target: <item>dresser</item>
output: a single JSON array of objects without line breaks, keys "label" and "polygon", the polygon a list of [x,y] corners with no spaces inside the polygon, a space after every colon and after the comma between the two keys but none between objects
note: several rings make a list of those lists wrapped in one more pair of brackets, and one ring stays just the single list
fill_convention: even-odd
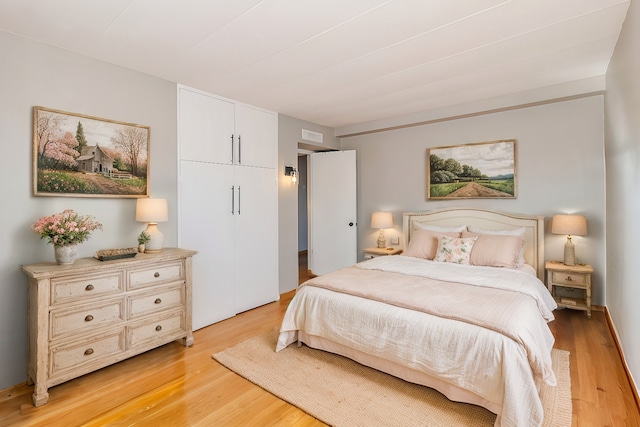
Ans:
[{"label": "dresser", "polygon": [[192,303],[191,268],[194,251],[175,248],[164,248],[161,253],[151,254],[138,253],[135,257],[101,262],[94,258],[81,258],[71,265],[61,265],[46,263],[23,265],[21,270],[28,276],[29,384],[34,383],[33,402],[36,407],[48,402],[48,388],[175,340],[182,339],[185,346],[191,346],[193,342],[191,311]]}]

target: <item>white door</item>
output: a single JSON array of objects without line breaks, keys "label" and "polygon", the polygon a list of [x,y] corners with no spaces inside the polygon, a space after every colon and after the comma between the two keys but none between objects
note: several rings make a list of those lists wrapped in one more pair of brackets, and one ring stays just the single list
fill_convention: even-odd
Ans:
[{"label": "white door", "polygon": [[310,155],[309,176],[310,245],[309,260],[309,267],[315,275],[325,274],[343,267],[350,266],[357,262],[357,223],[356,180],[356,156],[355,151],[335,151],[337,152],[314,153]]},{"label": "white door", "polygon": [[235,256],[234,216],[232,212],[234,177],[234,167],[230,165],[223,165],[182,160],[180,164],[180,239],[179,246],[199,251],[193,258],[192,274],[193,292],[193,306],[192,310],[193,328],[195,330],[236,315]]},{"label": "white door", "polygon": [[273,169],[236,166],[235,171],[236,199],[235,214],[236,287],[236,312],[242,312],[279,299],[278,230],[277,170]]}]

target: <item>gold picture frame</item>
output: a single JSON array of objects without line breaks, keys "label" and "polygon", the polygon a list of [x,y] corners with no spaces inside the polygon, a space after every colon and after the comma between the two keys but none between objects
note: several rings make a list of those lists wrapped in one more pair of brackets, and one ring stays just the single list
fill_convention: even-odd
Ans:
[{"label": "gold picture frame", "polygon": [[511,139],[438,147],[427,149],[426,166],[426,198],[431,200],[454,199],[493,198],[516,198],[516,139]]},{"label": "gold picture frame", "polygon": [[38,196],[135,198],[149,197],[150,127],[35,106],[33,110],[33,195]]}]

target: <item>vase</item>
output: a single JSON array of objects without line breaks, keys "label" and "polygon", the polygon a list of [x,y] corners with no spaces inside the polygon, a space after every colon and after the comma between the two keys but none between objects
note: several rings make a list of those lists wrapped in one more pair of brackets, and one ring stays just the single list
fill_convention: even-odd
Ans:
[{"label": "vase", "polygon": [[142,244],[138,244],[138,252],[140,253],[144,253],[145,251],[145,244],[141,243]]},{"label": "vase", "polygon": [[73,264],[77,257],[77,244],[75,245],[70,245],[62,246],[54,245],[54,253],[57,264],[64,265]]}]

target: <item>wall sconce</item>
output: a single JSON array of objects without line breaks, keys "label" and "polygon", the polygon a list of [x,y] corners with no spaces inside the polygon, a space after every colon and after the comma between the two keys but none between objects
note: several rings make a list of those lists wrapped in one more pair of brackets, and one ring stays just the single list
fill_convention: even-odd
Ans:
[{"label": "wall sconce", "polygon": [[297,184],[298,178],[298,172],[296,168],[292,166],[285,166],[285,176],[290,176],[291,178],[291,183],[293,184]]},{"label": "wall sconce", "polygon": [[386,248],[386,238],[383,229],[393,227],[393,220],[391,212],[373,212],[371,220],[371,228],[375,228],[380,229],[379,236],[377,240],[377,244],[378,248]]},{"label": "wall sconce", "polygon": [[164,240],[163,234],[157,227],[157,223],[168,221],[168,208],[166,199],[142,198],[138,198],[136,205],[136,221],[141,222],[146,222],[147,226],[146,233],[150,235],[150,239],[145,246],[145,253],[157,253],[162,251]]},{"label": "wall sconce", "polygon": [[564,264],[572,266],[576,264],[575,247],[571,239],[571,235],[577,235],[581,236],[587,234],[587,228],[586,217],[579,215],[554,215],[552,221],[552,227],[551,232],[554,234],[562,234],[567,235],[567,241],[564,248]]}]

